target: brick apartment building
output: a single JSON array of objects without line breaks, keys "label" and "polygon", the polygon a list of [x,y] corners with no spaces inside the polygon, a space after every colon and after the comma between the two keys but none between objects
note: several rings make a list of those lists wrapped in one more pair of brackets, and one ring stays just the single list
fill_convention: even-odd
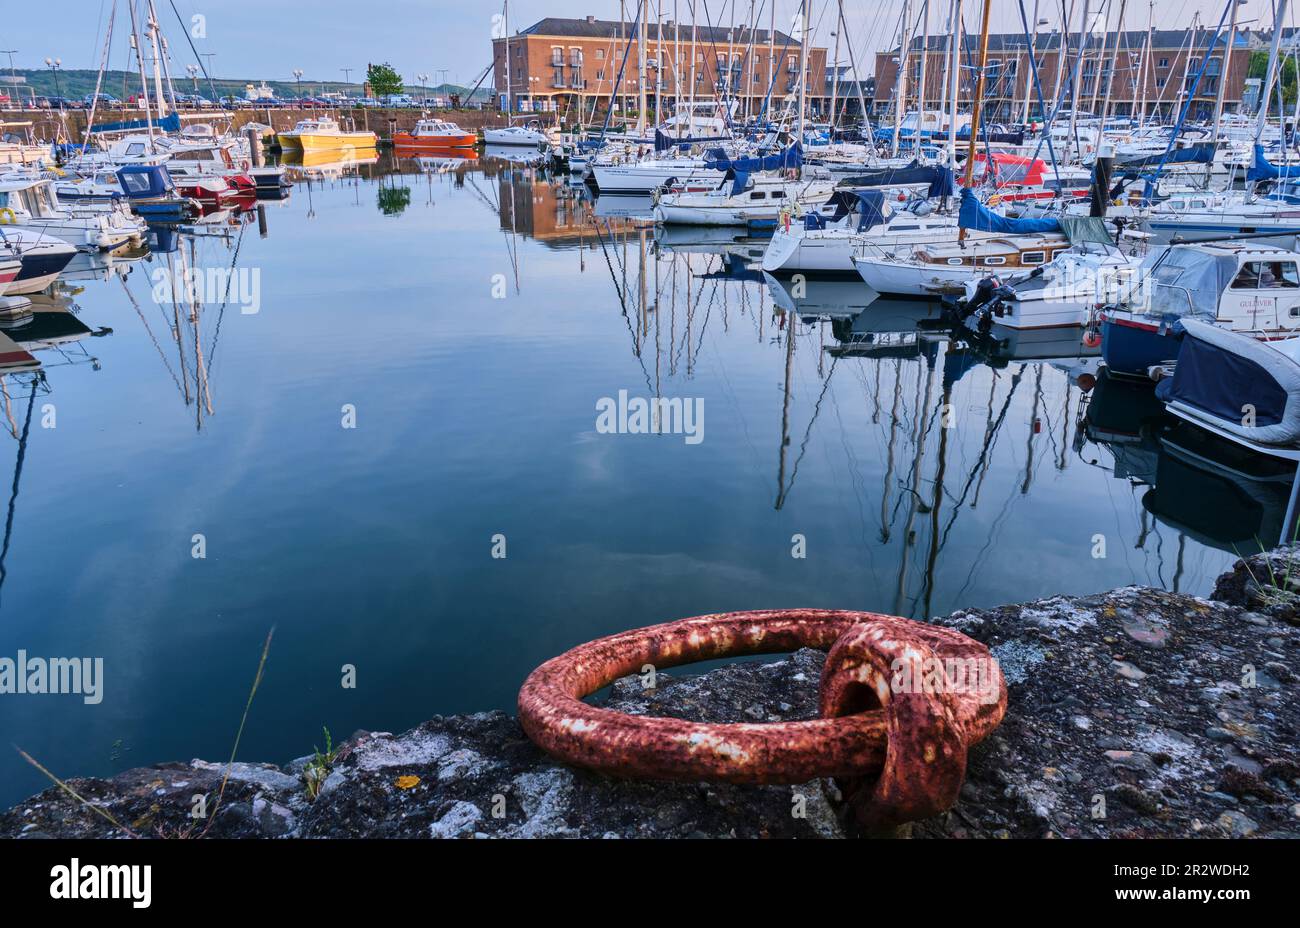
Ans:
[{"label": "brick apartment building", "polygon": [[[1135,115],[1145,101],[1146,113],[1176,118],[1195,83],[1196,75],[1214,36],[1213,31],[1199,28],[1192,30],[1156,30],[1151,33],[1151,52],[1144,68],[1141,56],[1148,40],[1146,30],[1089,35],[1078,88],[1065,102],[1064,107],[1076,106],[1080,112],[1100,113],[1109,80],[1112,115]],[[1041,114],[1028,54],[1029,43],[1023,34],[990,35],[984,99],[985,112],[995,120],[1019,120],[1023,115],[1028,94],[1030,116]],[[1192,120],[1211,118],[1220,83],[1226,80],[1225,112],[1237,112],[1243,101],[1253,37],[1246,31],[1236,33],[1226,73],[1224,67],[1226,29],[1211,54],[1188,116]],[[925,107],[936,110],[940,105],[950,49],[948,36],[931,37],[926,58]],[[1056,94],[1061,34],[1056,31],[1038,36],[1033,48],[1043,94],[1050,105]],[[901,53],[897,48],[877,54],[874,106],[876,114],[892,113]],[[974,64],[978,61],[978,36],[968,36],[960,52],[963,68],[958,96],[964,108],[969,108],[976,80]],[[909,46],[906,110],[916,110],[920,80],[922,39],[916,38]],[[1070,33],[1061,82],[1068,87],[1078,59],[1079,33]],[[1111,60],[1117,40],[1119,49],[1112,74]]]},{"label": "brick apartment building", "polygon": [[[589,17],[582,19],[547,18],[513,35],[493,40],[494,77],[499,109],[506,110],[507,85],[510,89],[510,109],[517,112],[560,110],[594,105],[607,110],[617,83],[619,109],[635,109],[640,91],[637,37],[633,22],[607,21]],[[757,112],[770,89],[774,106],[799,88],[800,43],[785,32],[758,29],[697,26],[693,31],[690,23],[647,24],[647,95],[652,106],[656,88],[665,101],[665,114],[676,99],[705,100],[728,96],[740,100],[742,112]],[[826,83],[827,49],[809,47],[808,96],[815,101]]]}]

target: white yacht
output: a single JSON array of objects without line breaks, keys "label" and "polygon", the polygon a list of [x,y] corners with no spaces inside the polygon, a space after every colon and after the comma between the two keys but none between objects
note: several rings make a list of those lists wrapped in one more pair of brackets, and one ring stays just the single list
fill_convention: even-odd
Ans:
[{"label": "white yacht", "polygon": [[777,223],[783,212],[798,215],[825,202],[833,191],[833,182],[818,180],[795,181],[775,176],[749,176],[726,172],[716,188],[702,193],[673,189],[657,195],[654,214],[656,221],[667,224],[740,226]]},{"label": "white yacht", "polygon": [[120,203],[99,206],[67,208],[60,203],[51,180],[28,172],[13,172],[0,175],[0,222],[5,222],[57,237],[80,248],[95,250],[109,249],[125,244],[142,244],[148,231],[147,223],[130,212],[129,208]]}]

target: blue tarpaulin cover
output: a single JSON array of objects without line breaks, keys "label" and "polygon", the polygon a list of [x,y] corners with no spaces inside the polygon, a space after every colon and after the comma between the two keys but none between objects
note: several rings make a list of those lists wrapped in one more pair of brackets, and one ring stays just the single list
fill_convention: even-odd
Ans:
[{"label": "blue tarpaulin cover", "polygon": [[1263,146],[1256,144],[1254,148],[1254,162],[1247,173],[1247,181],[1286,179],[1300,179],[1300,164],[1279,166],[1266,161]]},{"label": "blue tarpaulin cover", "polygon": [[715,149],[707,155],[706,165],[711,168],[722,171],[735,170],[739,172],[752,173],[763,171],[772,171],[788,168],[796,168],[803,165],[802,146],[797,141],[788,148],[778,153],[762,157],[728,159],[723,149]]},{"label": "blue tarpaulin cover", "polygon": [[962,189],[961,194],[961,202],[958,219],[958,224],[961,228],[1008,234],[1048,233],[1061,231],[1061,225],[1056,218],[1039,218],[1013,219],[999,215],[988,209],[970,189]]}]

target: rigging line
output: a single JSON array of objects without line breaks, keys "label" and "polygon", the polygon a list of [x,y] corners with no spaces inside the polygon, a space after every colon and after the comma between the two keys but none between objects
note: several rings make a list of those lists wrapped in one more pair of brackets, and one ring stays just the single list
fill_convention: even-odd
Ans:
[{"label": "rigging line", "polygon": [[[228,279],[225,297],[221,306],[218,311],[218,315],[213,337],[208,353],[208,360],[207,369],[210,375],[215,359],[215,355],[224,316],[229,300],[229,292],[233,275]],[[247,226],[241,226],[240,233],[237,239],[231,264],[232,271],[236,268],[243,237]]]},{"label": "rigging line", "polygon": [[32,379],[32,386],[28,409],[19,443],[11,492],[6,518],[3,546],[0,550],[0,590],[7,576],[6,561],[11,542],[19,487],[25,459],[35,397],[40,377],[35,374]]},{"label": "rigging line", "polygon": [[957,499],[940,541],[940,552],[946,544],[949,534],[978,474],[987,458],[991,454],[1015,394],[1025,372],[1025,365],[1022,365],[1013,377],[1010,387],[996,421],[987,431],[988,437],[971,471],[960,497]]},{"label": "rigging line", "polygon": [[119,277],[128,298],[145,328],[154,346],[177,387],[178,392],[184,393],[180,382],[170,364],[151,328],[133,295],[126,285],[125,278]]},{"label": "rigging line", "polygon": [[613,265],[610,260],[603,236],[600,231],[598,223],[596,229],[597,238],[601,245],[611,275],[611,279],[619,293],[619,299],[623,317],[633,341],[633,354],[638,360],[646,380],[647,387],[653,395],[654,391],[651,377],[642,357],[635,349],[636,335],[632,327],[632,323],[627,304],[614,272]]},{"label": "rigging line", "polygon": [[[796,479],[800,464],[804,457],[810,440],[813,428],[819,416],[822,403],[830,387],[834,373],[840,359],[836,356],[832,361],[830,369],[825,380],[806,429],[800,448],[800,452],[793,465],[788,483],[783,489],[781,495],[782,505],[787,501]],[[793,329],[790,334],[793,339],[794,335]]]}]

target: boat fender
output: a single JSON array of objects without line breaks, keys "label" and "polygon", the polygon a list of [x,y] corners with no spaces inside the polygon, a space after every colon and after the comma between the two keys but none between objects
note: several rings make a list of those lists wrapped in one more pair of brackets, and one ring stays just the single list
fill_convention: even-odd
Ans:
[{"label": "boat fender", "polygon": [[13,209],[6,207],[0,208],[0,224],[16,224],[16,215]]}]

